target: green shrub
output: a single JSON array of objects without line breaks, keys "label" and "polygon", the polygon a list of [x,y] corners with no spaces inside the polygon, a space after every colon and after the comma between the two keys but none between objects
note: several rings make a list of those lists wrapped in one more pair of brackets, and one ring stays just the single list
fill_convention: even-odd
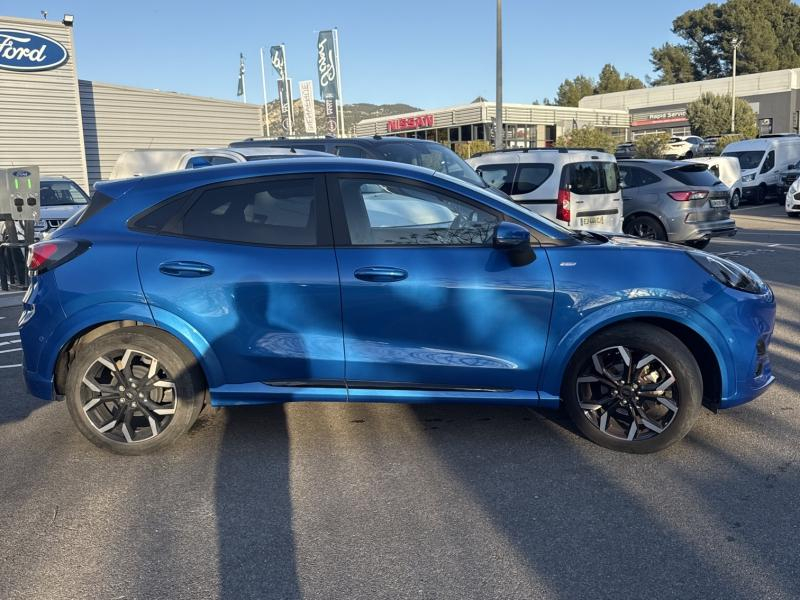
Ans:
[{"label": "green shrub", "polygon": [[613,137],[608,131],[600,128],[589,126],[582,127],[573,129],[558,137],[555,146],[564,147],[593,148],[599,148],[611,153],[613,153],[619,141]]},{"label": "green shrub", "polygon": [[455,144],[455,152],[461,157],[465,159],[469,158],[475,154],[481,152],[490,152],[493,148],[492,144],[488,141],[484,140],[473,140],[475,141],[463,142],[459,142]]},{"label": "green shrub", "polygon": [[669,142],[670,136],[665,133],[658,133],[654,134],[646,134],[637,138],[635,142],[635,154],[636,158],[647,159],[657,159],[664,158]]}]

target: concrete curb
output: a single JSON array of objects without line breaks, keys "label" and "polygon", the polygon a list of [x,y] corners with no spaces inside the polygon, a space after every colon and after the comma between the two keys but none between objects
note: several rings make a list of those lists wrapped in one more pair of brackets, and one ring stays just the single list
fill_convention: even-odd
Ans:
[{"label": "concrete curb", "polygon": [[6,292],[0,293],[0,308],[6,308],[21,305],[25,293],[23,290],[19,292]]}]

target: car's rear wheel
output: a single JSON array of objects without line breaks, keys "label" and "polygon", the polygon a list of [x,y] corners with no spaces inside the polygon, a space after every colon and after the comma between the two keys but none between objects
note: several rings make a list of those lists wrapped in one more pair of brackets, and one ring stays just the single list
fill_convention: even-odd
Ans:
[{"label": "car's rear wheel", "polygon": [[693,248],[700,249],[704,249],[710,244],[710,239],[702,239],[696,240],[686,241],[685,244]]},{"label": "car's rear wheel", "polygon": [[693,158],[694,155],[692,151],[688,151],[684,157],[685,159],[689,159]]},{"label": "car's rear wheel", "polygon": [[736,209],[739,207],[741,200],[741,196],[740,191],[736,190],[732,194],[729,206],[731,210]]},{"label": "car's rear wheel", "polygon": [[646,215],[636,215],[625,221],[623,229],[626,234],[645,239],[659,240],[663,241],[667,240],[667,236],[663,226],[653,217]]},{"label": "car's rear wheel", "polygon": [[135,455],[155,451],[171,443],[191,427],[204,405],[206,393],[204,379],[194,356],[169,335],[151,328],[134,327],[115,330],[81,346],[69,368],[66,385],[66,401],[71,417],[82,434],[97,446],[121,454]]},{"label": "car's rear wheel", "polygon": [[647,453],[659,451],[682,439],[691,429],[701,406],[703,390],[701,372],[691,353],[679,339],[664,329],[648,324],[638,323],[615,327],[592,337],[577,351],[568,368],[562,390],[562,399],[574,423],[584,435],[601,446],[615,450],[633,453]]}]

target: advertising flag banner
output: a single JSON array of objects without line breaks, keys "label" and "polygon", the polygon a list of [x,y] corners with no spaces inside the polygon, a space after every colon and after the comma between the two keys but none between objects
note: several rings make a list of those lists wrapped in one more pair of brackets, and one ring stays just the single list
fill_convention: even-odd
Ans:
[{"label": "advertising flag banner", "polygon": [[313,134],[317,134],[316,125],[314,98],[313,81],[309,80],[299,81],[300,97],[304,120],[304,125],[306,133]]},{"label": "advertising flag banner", "polygon": [[244,57],[242,53],[240,53],[240,61],[239,76],[238,83],[237,96],[245,96],[245,87],[244,80],[245,70]]},{"label": "advertising flag banner", "polygon": [[281,110],[281,125],[285,134],[291,134],[292,129],[291,125],[293,120],[293,106],[291,88],[291,79],[288,78],[286,87],[283,80],[278,80],[278,94]]},{"label": "advertising flag banner", "polygon": [[325,128],[327,134],[337,134],[337,113],[338,83],[337,60],[333,30],[319,32],[317,49],[319,82],[321,97],[325,104]]},{"label": "advertising flag banner", "polygon": [[270,51],[270,59],[273,67],[277,73],[279,78],[284,79],[286,76],[284,48],[280,46],[271,46]]}]

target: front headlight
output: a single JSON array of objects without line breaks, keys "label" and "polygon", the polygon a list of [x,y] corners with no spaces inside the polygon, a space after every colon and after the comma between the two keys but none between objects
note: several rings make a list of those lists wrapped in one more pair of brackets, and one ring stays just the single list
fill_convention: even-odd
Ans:
[{"label": "front headlight", "polygon": [[742,178],[742,182],[750,182],[754,180],[755,176],[755,174],[753,173],[751,174],[743,175]]},{"label": "front headlight", "polygon": [[689,256],[719,281],[729,287],[749,293],[760,294],[767,292],[768,288],[761,278],[751,270],[737,263],[706,252],[696,251],[688,251]]}]

